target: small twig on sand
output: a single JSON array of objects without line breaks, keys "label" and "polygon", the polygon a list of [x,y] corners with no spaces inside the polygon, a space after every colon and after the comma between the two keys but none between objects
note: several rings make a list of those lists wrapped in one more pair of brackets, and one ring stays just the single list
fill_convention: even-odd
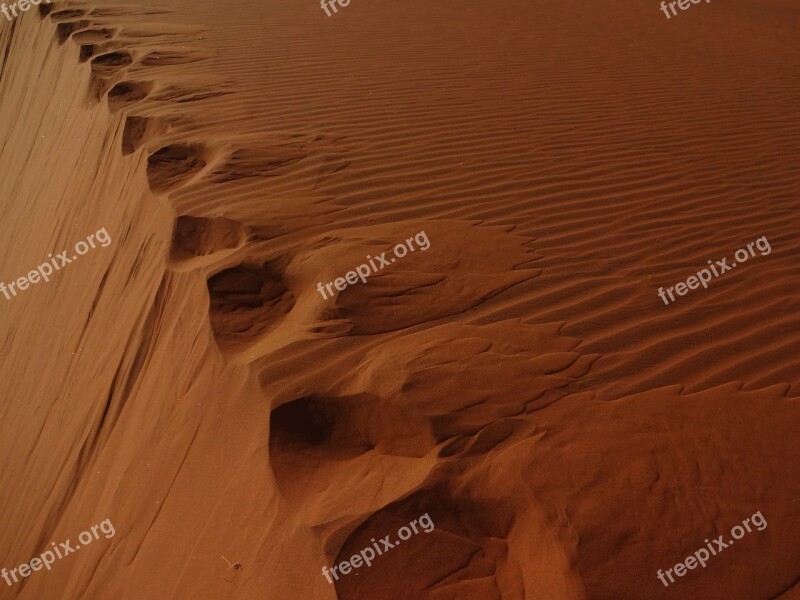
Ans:
[{"label": "small twig on sand", "polygon": [[241,568],[243,568],[242,567],[241,563],[237,562],[236,563],[232,563],[227,559],[223,556],[220,557],[228,564],[229,568],[235,569],[237,570]]}]

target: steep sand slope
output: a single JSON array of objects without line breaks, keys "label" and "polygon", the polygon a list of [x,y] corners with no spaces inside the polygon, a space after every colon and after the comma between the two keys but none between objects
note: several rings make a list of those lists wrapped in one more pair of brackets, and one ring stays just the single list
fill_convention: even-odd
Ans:
[{"label": "steep sand slope", "polygon": [[[800,572],[797,461],[800,247],[797,7],[785,1],[703,3],[669,21],[650,3],[569,4],[353,1],[329,19],[314,2],[173,0],[169,5],[54,3],[0,26],[0,280],[8,282],[104,226],[114,241],[8,302],[0,296],[5,391],[0,412],[0,567],[11,568],[108,517],[117,531],[12,587],[0,582],[0,598],[518,599],[797,599]],[[665,589],[656,576],[758,510],[769,524]],[[666,307],[655,293],[765,235],[772,249]],[[320,573],[427,512],[436,526],[330,586]],[[315,289],[424,229],[431,244],[326,301]]]}]

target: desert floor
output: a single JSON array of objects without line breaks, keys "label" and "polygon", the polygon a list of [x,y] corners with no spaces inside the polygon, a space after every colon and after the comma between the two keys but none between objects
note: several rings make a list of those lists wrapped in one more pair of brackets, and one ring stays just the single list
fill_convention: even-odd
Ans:
[{"label": "desert floor", "polygon": [[[163,4],[43,2],[10,19],[0,16],[0,379],[0,600],[799,600],[800,587],[800,5],[791,0],[716,0],[691,4],[668,19],[656,0],[591,2],[359,0],[324,10],[316,0],[169,0]],[[62,541],[73,551],[47,563]]]}]

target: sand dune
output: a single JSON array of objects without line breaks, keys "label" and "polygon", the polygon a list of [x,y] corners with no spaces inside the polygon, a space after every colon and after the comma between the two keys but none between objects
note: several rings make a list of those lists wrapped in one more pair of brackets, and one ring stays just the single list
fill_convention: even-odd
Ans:
[{"label": "sand dune", "polygon": [[[172,0],[169,4],[45,2],[0,25],[0,282],[13,282],[104,226],[113,240],[1,303],[3,405],[0,409],[0,560],[9,571],[108,518],[116,531],[10,585],[0,580],[0,599],[472,599],[633,600],[668,598],[755,600],[799,599],[798,511],[800,302],[798,8],[787,0],[706,2],[667,20],[655,2],[601,4],[353,1],[329,18],[316,2]],[[657,293],[764,235],[772,248],[666,306]],[[665,587],[657,576],[758,511],[768,523]],[[317,290],[423,230],[431,243],[329,297]],[[321,573],[387,538],[399,544],[329,583]],[[424,515],[436,526],[400,540],[399,531]]]}]

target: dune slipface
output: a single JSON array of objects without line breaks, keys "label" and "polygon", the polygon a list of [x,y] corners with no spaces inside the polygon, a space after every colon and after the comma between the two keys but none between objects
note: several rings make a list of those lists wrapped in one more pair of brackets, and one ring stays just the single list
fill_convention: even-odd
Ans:
[{"label": "dune slipface", "polygon": [[800,599],[798,436],[800,417],[800,149],[797,6],[785,0],[687,3],[455,3],[172,0],[165,4],[15,1],[0,20],[0,381],[0,599],[541,600]]}]

